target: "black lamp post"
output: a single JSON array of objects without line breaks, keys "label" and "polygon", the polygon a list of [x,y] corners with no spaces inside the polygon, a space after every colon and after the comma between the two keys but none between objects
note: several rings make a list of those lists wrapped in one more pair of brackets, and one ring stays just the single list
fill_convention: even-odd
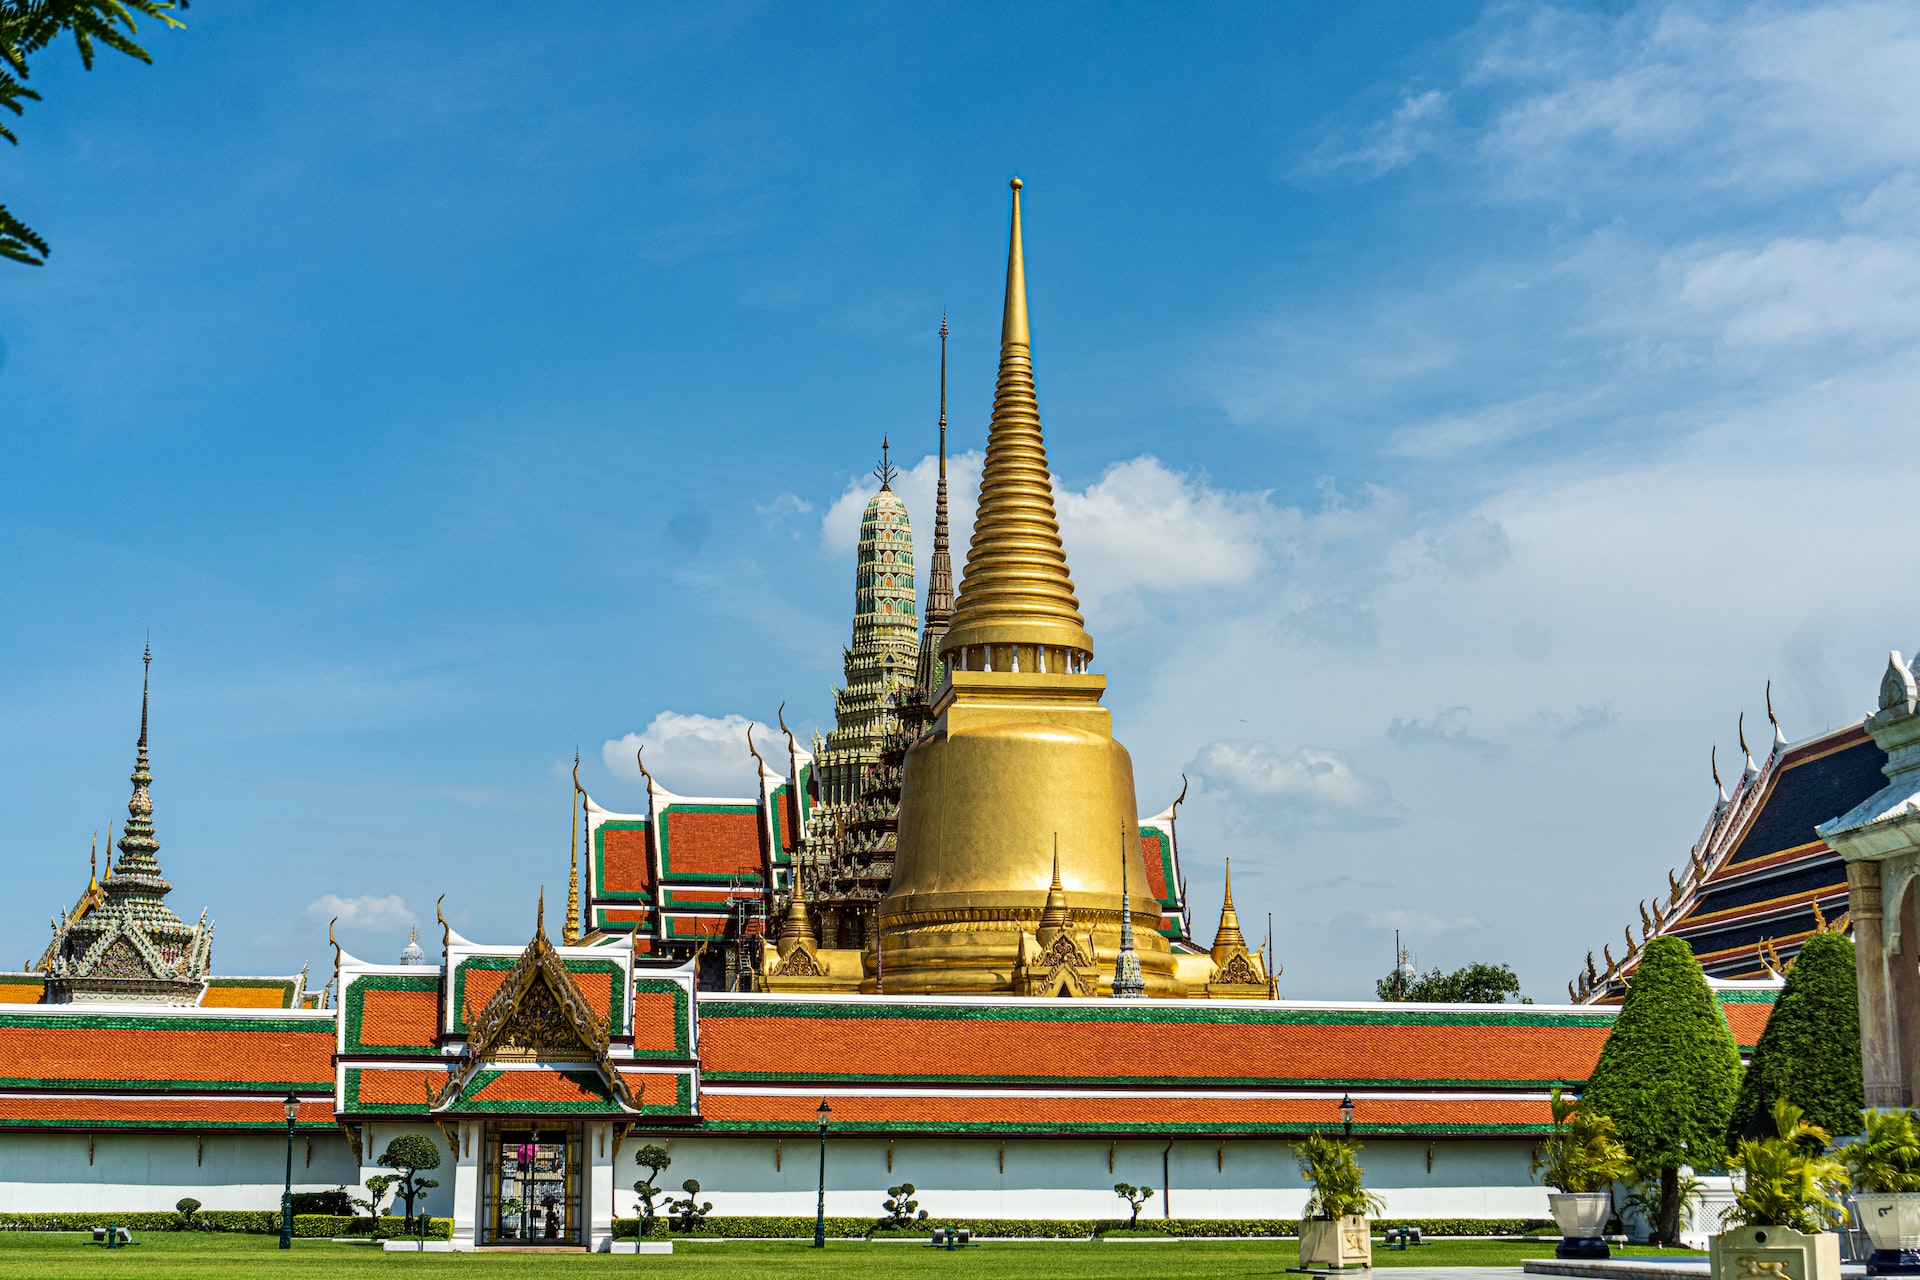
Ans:
[{"label": "black lamp post", "polygon": [[824,1205],[824,1178],[826,1158],[826,1140],[831,1113],[827,1100],[823,1098],[817,1113],[820,1133],[820,1156],[816,1224],[813,1247],[824,1249],[826,1241]]},{"label": "black lamp post", "polygon": [[1342,1122],[1344,1135],[1351,1137],[1355,1108],[1350,1096],[1344,1093],[1338,1109]]},{"label": "black lamp post", "polygon": [[278,1248],[290,1250],[293,1237],[293,1209],[291,1187],[291,1179],[294,1131],[301,1100],[291,1092],[282,1102],[286,1120],[286,1168],[282,1204],[282,1220]]}]

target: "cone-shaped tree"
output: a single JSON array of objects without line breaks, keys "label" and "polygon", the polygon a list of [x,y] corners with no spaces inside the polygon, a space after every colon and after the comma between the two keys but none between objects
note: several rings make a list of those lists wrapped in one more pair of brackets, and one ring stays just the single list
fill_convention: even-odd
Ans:
[{"label": "cone-shaped tree", "polygon": [[1639,1170],[1660,1177],[1661,1199],[1658,1232],[1663,1242],[1677,1240],[1680,1205],[1678,1171],[1682,1165],[1710,1168],[1724,1160],[1726,1132],[1741,1073],[1737,1047],[1720,1006],[1687,942],[1667,936],[1649,942],[1629,983],[1624,1003],[1581,1098],[1581,1108],[1613,1118],[1621,1139]]},{"label": "cone-shaped tree", "polygon": [[1771,1117],[1775,1101],[1784,1098],[1802,1109],[1807,1121],[1837,1136],[1858,1132],[1864,1103],[1854,943],[1843,934],[1822,932],[1808,937],[1794,962],[1745,1073],[1733,1112],[1728,1139],[1730,1149],[1744,1137],[1774,1137]]}]

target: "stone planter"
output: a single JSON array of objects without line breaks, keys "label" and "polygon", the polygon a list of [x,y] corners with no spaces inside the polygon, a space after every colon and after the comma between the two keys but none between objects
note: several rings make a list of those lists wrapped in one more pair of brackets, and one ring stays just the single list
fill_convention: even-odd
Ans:
[{"label": "stone planter", "polygon": [[1612,1212],[1612,1196],[1606,1192],[1568,1193],[1555,1192],[1548,1194],[1551,1212],[1562,1233],[1562,1241],[1556,1248],[1556,1257],[1564,1259],[1604,1259],[1610,1257],[1610,1250],[1604,1239],[1604,1228]]},{"label": "stone planter", "polygon": [[1874,1275],[1920,1275],[1920,1193],[1880,1193],[1856,1192],[1855,1200],[1859,1218],[1873,1246],[1874,1252],[1868,1263],[1868,1273]]},{"label": "stone planter", "polygon": [[1840,1238],[1836,1233],[1804,1234],[1785,1227],[1767,1225],[1738,1227],[1713,1237],[1709,1243],[1711,1280],[1841,1280]]},{"label": "stone planter", "polygon": [[1360,1214],[1336,1219],[1308,1219],[1302,1221],[1300,1240],[1300,1267],[1305,1268],[1322,1268],[1371,1267],[1371,1237],[1368,1219]]}]

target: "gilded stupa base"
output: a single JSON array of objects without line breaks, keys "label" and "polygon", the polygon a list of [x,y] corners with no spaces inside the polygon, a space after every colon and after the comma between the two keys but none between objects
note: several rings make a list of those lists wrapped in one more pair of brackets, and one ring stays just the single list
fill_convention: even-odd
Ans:
[{"label": "gilded stupa base", "polygon": [[[879,941],[883,954],[867,951],[862,992],[895,995],[988,994],[1055,995],[1054,989],[1034,990],[1054,970],[1036,936],[1042,913],[1042,902],[1015,914],[991,919],[977,906],[968,913],[976,917],[965,921],[883,920]],[[1075,973],[1072,995],[1108,996],[1120,944],[1117,902],[1113,910],[1099,913],[1075,909],[1071,940],[1080,954],[1069,966]],[[1176,960],[1166,939],[1158,933],[1159,915],[1135,912],[1135,945],[1149,997],[1185,997],[1191,992],[1176,974]]]}]

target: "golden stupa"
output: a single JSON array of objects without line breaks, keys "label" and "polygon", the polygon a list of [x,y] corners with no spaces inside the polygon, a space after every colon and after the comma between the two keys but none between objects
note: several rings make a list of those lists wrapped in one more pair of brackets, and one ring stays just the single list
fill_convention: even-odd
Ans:
[{"label": "golden stupa", "polygon": [[1010,992],[1038,988],[1036,943],[1056,869],[1073,926],[1064,934],[1079,963],[1057,954],[1051,968],[1099,976],[1097,992],[1070,988],[1068,994],[1109,995],[1122,945],[1123,888],[1134,889],[1132,931],[1146,995],[1188,995],[1167,940],[1158,931],[1158,905],[1146,896],[1131,756],[1113,736],[1110,713],[1101,705],[1106,679],[1087,670],[1093,654],[1060,537],[1035,389],[1022,245],[1020,181],[1013,188],[1010,241],[998,381],[973,533],[955,612],[941,650],[948,672],[934,699],[933,731],[906,754],[894,876],[879,909],[878,948],[867,955],[868,990],[880,983],[887,994]]}]

